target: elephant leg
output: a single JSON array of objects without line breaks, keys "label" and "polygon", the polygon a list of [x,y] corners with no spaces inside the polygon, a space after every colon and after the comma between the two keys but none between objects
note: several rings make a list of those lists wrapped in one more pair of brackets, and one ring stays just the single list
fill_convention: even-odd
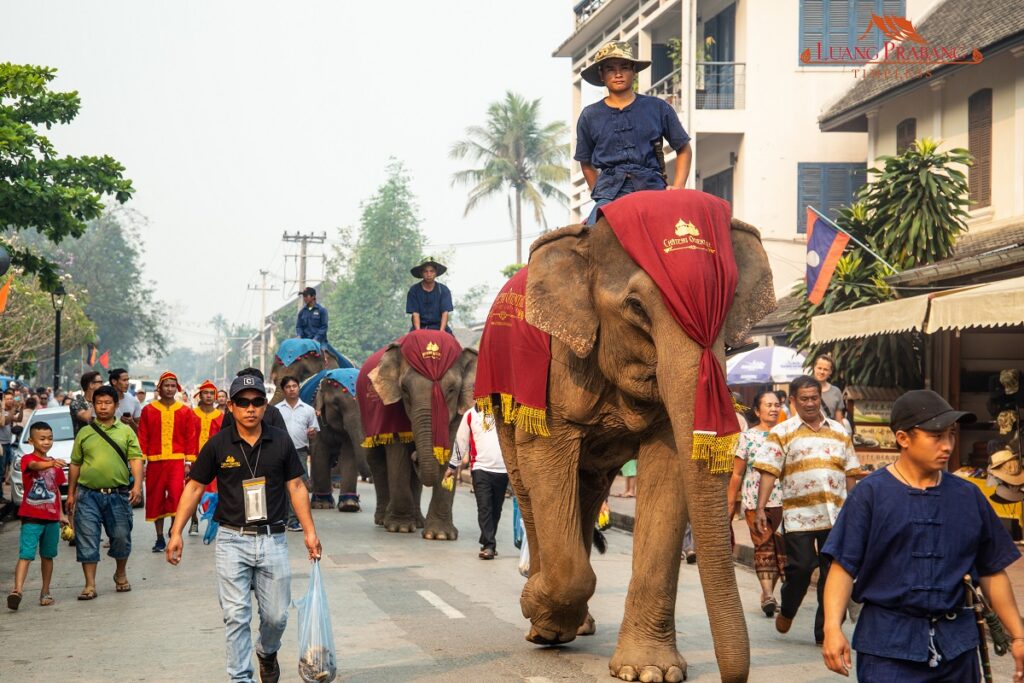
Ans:
[{"label": "elephant leg", "polygon": [[390,493],[390,499],[384,522],[385,528],[390,532],[412,533],[416,527],[416,517],[414,509],[415,501],[409,484],[412,466],[407,445],[400,442],[384,446],[386,455],[388,480]]},{"label": "elephant leg", "polygon": [[[682,539],[687,523],[687,508],[683,493],[683,458],[689,459],[689,454],[677,455],[672,431],[666,430],[640,447],[638,459],[637,491],[634,536],[632,573],[616,650],[610,662],[610,674],[624,680],[683,681],[686,675],[686,662],[676,648],[675,608]],[[730,542],[727,531],[723,541]]]},{"label": "elephant leg", "polygon": [[543,571],[536,573],[532,570],[521,597],[522,612],[533,624],[526,640],[539,644],[565,643],[574,640],[587,615],[587,602],[594,592],[596,578],[588,558],[582,532],[578,483],[579,441],[554,434],[550,439],[530,438],[517,433],[517,453],[518,467],[522,482],[529,494],[533,516],[538,522],[530,539],[531,564],[535,555],[544,558]]},{"label": "elephant leg", "polygon": [[312,491],[312,505],[314,509],[332,508],[334,504],[331,476],[331,446],[336,441],[325,433],[320,435],[314,440],[310,455],[310,471]]},{"label": "elephant leg", "polygon": [[[581,527],[583,531],[583,539],[587,557],[591,554],[596,526],[601,507],[606,500],[612,484],[618,471],[616,468],[610,474],[596,471],[581,471],[579,488],[581,517]],[[577,630],[577,636],[588,636],[596,633],[596,622],[588,610],[584,620]],[[582,456],[583,461],[587,460],[586,456]],[[589,534],[586,530],[592,530]]]},{"label": "elephant leg", "polygon": [[458,529],[454,526],[452,510],[454,495],[454,486],[452,491],[447,491],[441,486],[436,486],[432,488],[431,498],[424,526],[423,537],[429,540],[458,540]]},{"label": "elephant leg", "polygon": [[346,437],[339,458],[338,467],[340,478],[340,485],[338,510],[345,512],[359,512],[359,498],[357,490],[358,482],[358,471],[356,463],[356,451],[364,449],[355,447],[350,439]]},{"label": "elephant leg", "polygon": [[[512,488],[518,502],[528,545],[531,549],[539,547],[535,532],[532,503],[529,493],[522,479],[522,473],[519,467],[515,438],[515,427],[504,423],[500,411],[500,407],[496,406],[495,411],[495,421],[498,432],[499,442]],[[542,559],[538,553],[531,552],[530,563],[530,575],[540,574]]]},{"label": "elephant leg", "polygon": [[369,465],[369,459],[366,449],[357,447],[355,450],[356,464],[358,475],[365,481],[371,481],[372,477],[372,469]]},{"label": "elephant leg", "polygon": [[413,510],[416,524],[416,528],[422,529],[425,525],[425,519],[422,513],[422,502],[423,486],[414,468],[410,467],[410,479],[409,486],[413,502]]},{"label": "elephant leg", "polygon": [[389,481],[386,455],[382,447],[375,447],[367,451],[367,462],[372,472],[376,501],[374,516],[374,525],[383,526],[390,501]]}]

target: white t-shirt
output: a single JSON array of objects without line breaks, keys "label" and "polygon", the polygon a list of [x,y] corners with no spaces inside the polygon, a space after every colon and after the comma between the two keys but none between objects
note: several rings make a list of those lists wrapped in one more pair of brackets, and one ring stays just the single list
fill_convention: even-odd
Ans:
[{"label": "white t-shirt", "polygon": [[471,469],[503,474],[507,471],[502,455],[496,430],[492,417],[487,418],[475,407],[464,415],[456,435],[455,444],[449,464],[458,463],[464,455],[470,453],[470,441],[471,437],[476,450],[476,454]]},{"label": "white t-shirt", "polygon": [[132,418],[137,419],[141,417],[142,406],[134,395],[130,392],[126,392],[119,402],[115,411],[115,415],[118,420],[126,413],[130,412]]},{"label": "white t-shirt", "polygon": [[309,442],[307,431],[313,429],[319,432],[319,426],[315,410],[301,400],[297,400],[296,404],[292,406],[286,401],[282,401],[276,405],[284,419],[290,436],[296,449],[308,448]]}]

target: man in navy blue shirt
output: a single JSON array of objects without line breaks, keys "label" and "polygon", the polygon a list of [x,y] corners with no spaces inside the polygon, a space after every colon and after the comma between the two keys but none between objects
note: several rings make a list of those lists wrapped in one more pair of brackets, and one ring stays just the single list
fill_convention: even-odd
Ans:
[{"label": "man in navy blue shirt", "polygon": [[689,174],[692,156],[688,135],[671,105],[660,98],[636,94],[633,87],[636,72],[648,67],[651,62],[634,59],[631,44],[623,42],[610,42],[597,51],[593,63],[581,72],[581,78],[594,85],[607,87],[608,94],[604,99],[584,108],[577,124],[577,144],[574,160],[579,161],[596,207],[586,223],[595,223],[598,207],[634,191],[667,189],[667,181],[663,173],[661,152],[664,139],[677,152],[671,189],[683,188]]},{"label": "man in navy blue shirt", "polygon": [[316,290],[311,287],[307,287],[300,293],[303,300],[303,305],[298,314],[296,325],[296,337],[315,340],[323,344],[327,342],[328,319],[328,311],[316,301]]},{"label": "man in navy blue shirt", "polygon": [[894,402],[890,422],[901,452],[896,462],[869,475],[851,492],[821,552],[832,560],[824,589],[825,637],[822,652],[827,667],[846,676],[851,668],[850,647],[840,627],[850,596],[864,605],[854,633],[853,647],[857,652],[857,676],[859,681],[947,681],[961,683],[980,681],[978,628],[971,610],[965,608],[964,575],[977,581],[1012,639],[1011,650],[1016,666],[1015,682],[1024,680],[1024,628],[1005,569],[1021,556],[982,492],[968,481],[944,471],[956,442],[956,423],[974,421],[974,415],[955,410],[934,391],[909,391]]},{"label": "man in navy blue shirt", "polygon": [[443,330],[452,334],[452,330],[448,324],[450,314],[453,310],[451,291],[443,284],[436,281],[436,277],[445,274],[447,267],[428,257],[410,271],[413,276],[422,281],[411,286],[408,292],[406,311],[412,318],[410,330],[424,329]]}]

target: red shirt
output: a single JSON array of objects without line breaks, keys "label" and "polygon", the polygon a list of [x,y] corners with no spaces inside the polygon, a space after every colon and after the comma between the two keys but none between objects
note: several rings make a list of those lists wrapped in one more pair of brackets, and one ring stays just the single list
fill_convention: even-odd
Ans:
[{"label": "red shirt", "polygon": [[144,407],[140,416],[138,436],[142,452],[146,455],[148,462],[164,460],[183,460],[194,461],[198,452],[197,441],[199,430],[199,421],[194,412],[178,401],[168,408],[155,399]]},{"label": "red shirt", "polygon": [[60,486],[67,482],[62,467],[53,467],[41,470],[30,469],[29,465],[34,462],[47,462],[50,458],[33,453],[23,456],[21,463],[23,478],[23,491],[22,502],[19,509],[19,516],[34,519],[59,522],[61,514],[61,499]]}]

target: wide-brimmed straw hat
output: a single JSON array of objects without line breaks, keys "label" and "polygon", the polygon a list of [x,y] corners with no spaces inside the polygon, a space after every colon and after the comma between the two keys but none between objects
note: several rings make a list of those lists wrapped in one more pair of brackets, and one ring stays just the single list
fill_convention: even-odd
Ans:
[{"label": "wide-brimmed straw hat", "polygon": [[1017,455],[1008,449],[1004,449],[992,454],[990,462],[989,474],[1002,482],[1011,486],[1019,486],[1024,485],[1024,468],[1022,468],[1020,460]]},{"label": "wide-brimmed straw hat", "polygon": [[599,67],[602,62],[612,59],[622,59],[632,62],[637,73],[651,66],[651,61],[639,60],[635,58],[631,44],[627,42],[612,41],[604,45],[595,53],[593,62],[581,72],[581,77],[587,82],[596,86],[604,86],[599,71]]},{"label": "wide-brimmed straw hat", "polygon": [[436,276],[441,276],[447,271],[447,267],[433,259],[433,257],[427,257],[420,262],[420,264],[414,267],[410,271],[413,277],[421,280],[423,276],[422,273],[425,266],[430,265],[434,267],[436,272]]}]

